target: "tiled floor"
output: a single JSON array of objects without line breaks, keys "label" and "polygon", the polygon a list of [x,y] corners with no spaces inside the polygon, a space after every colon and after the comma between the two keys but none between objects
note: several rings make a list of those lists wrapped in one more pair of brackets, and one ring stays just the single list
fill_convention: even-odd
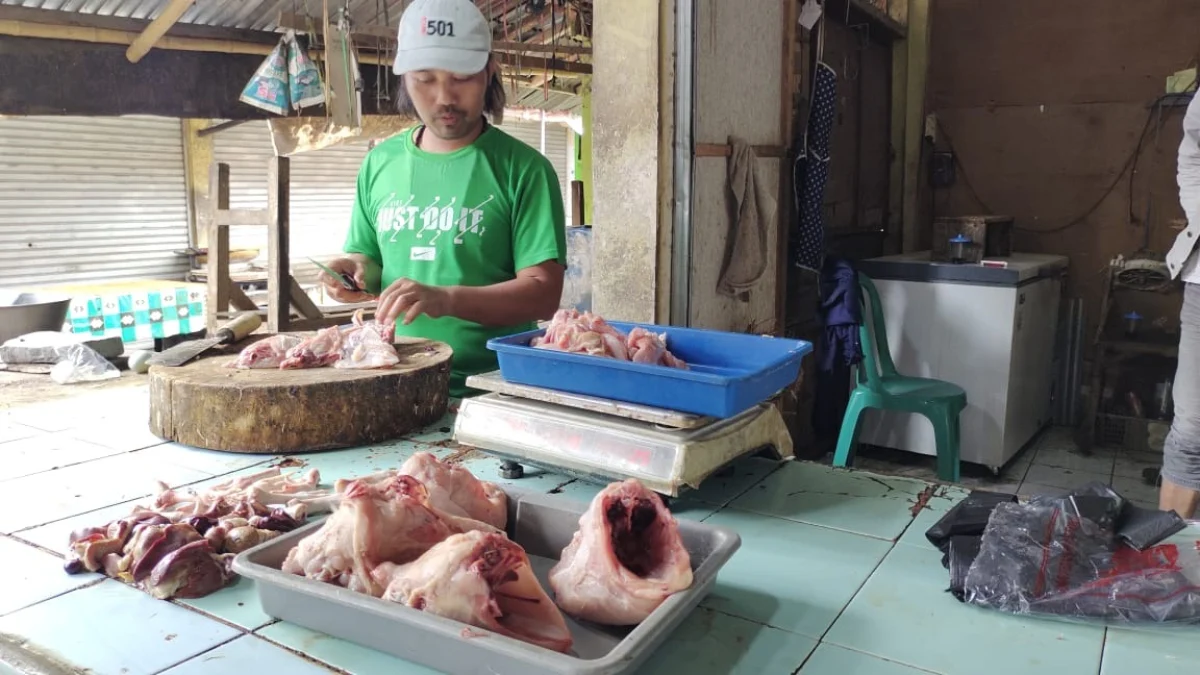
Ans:
[{"label": "tiled floor", "polygon": [[[1162,629],[1125,630],[1012,617],[962,605],[945,592],[948,577],[923,532],[967,492],[955,487],[938,487],[925,508],[913,516],[913,505],[930,484],[917,478],[928,467],[863,458],[858,472],[839,471],[816,463],[775,464],[758,458],[739,462],[733,475],[717,478],[672,506],[677,515],[735,528],[743,546],[721,573],[713,591],[639,673],[856,675],[1159,674],[1193,672],[1200,650],[1194,632]],[[97,675],[197,675],[244,672],[305,675],[342,671],[357,675],[433,673],[429,669],[268,617],[259,606],[254,585],[243,579],[204,599],[167,603],[100,575],[65,576],[58,557],[71,529],[123,515],[161,479],[173,485],[198,484],[253,470],[272,458],[205,452],[159,442],[145,432],[144,390],[0,413],[0,563],[7,572],[0,600],[0,658],[7,640]],[[1110,480],[1127,498],[1151,502],[1153,489],[1139,485],[1140,459],[1111,453],[1087,459],[1072,453],[1064,435],[1053,431],[1015,461],[999,479],[965,478],[967,484],[1025,492],[1069,488],[1088,478]],[[446,454],[451,418],[405,441],[304,457],[329,480],[394,466],[419,449]],[[599,488],[554,474],[532,472],[513,484],[587,501]],[[498,480],[495,460],[474,456],[466,464],[483,479]],[[1180,537],[1200,538],[1200,527]]]},{"label": "tiled floor", "polygon": [[[967,488],[1011,492],[1026,496],[1041,494],[1059,494],[1095,480],[1110,485],[1121,495],[1142,506],[1158,507],[1157,488],[1143,482],[1142,469],[1160,467],[1162,458],[1161,453],[1128,451],[1114,448],[1096,448],[1089,457],[1079,453],[1069,428],[1053,428],[1045,431],[1012,459],[998,477],[982,467],[964,466],[961,484]],[[935,459],[931,457],[882,449],[864,449],[854,463],[855,468],[879,474],[936,481]],[[823,463],[831,462],[827,455]]]}]

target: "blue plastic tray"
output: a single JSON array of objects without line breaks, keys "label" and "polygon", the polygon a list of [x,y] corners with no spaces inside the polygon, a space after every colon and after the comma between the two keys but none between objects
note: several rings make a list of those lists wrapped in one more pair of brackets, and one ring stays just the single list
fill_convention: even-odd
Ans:
[{"label": "blue plastic tray", "polygon": [[543,328],[489,341],[486,346],[497,353],[500,373],[509,382],[720,418],[732,417],[770,398],[797,380],[803,357],[813,349],[808,341],[688,328],[611,322],[612,326],[626,334],[639,325],[658,334],[667,333],[667,348],[688,364],[690,371],[613,359],[530,347],[531,340],[544,334]]}]

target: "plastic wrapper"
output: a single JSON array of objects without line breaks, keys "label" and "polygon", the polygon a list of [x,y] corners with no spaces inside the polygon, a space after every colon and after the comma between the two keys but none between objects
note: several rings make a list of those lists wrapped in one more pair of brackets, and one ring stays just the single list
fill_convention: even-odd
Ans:
[{"label": "plastic wrapper", "polygon": [[966,575],[961,596],[965,602],[1014,614],[1052,616],[1072,620],[1114,623],[1194,623],[1200,621],[1200,555],[1194,543],[1183,547],[1172,543],[1149,545],[1143,552],[1124,544],[1117,532],[1127,525],[1127,502],[1105,485],[1094,484],[1062,497],[1036,497],[1028,503],[1002,503],[994,508],[981,540],[979,550]]},{"label": "plastic wrapper", "polygon": [[62,360],[55,364],[51,370],[50,375],[53,380],[60,384],[70,384],[82,382],[99,381],[120,378],[120,371],[96,351],[85,345],[78,344],[70,347]]},{"label": "plastic wrapper", "polygon": [[1017,496],[1011,494],[976,490],[953,507],[932,527],[927,531],[925,536],[929,542],[943,552],[943,567],[951,568],[950,554],[951,542],[954,537],[963,536],[981,537],[987,525],[990,515],[998,504],[1017,501]]},{"label": "plastic wrapper", "polygon": [[255,72],[239,97],[240,101],[272,113],[282,115],[288,112],[289,102],[288,48],[286,38],[283,37]]},{"label": "plastic wrapper", "polygon": [[288,59],[287,63],[290,101],[293,108],[298,111],[303,108],[321,104],[325,101],[324,87],[321,81],[319,70],[309,57],[306,50],[302,48],[293,31],[288,31],[285,37],[288,49]]}]

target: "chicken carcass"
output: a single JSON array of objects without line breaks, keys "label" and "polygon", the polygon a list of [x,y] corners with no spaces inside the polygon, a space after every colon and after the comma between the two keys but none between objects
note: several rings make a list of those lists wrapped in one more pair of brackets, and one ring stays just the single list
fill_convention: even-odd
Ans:
[{"label": "chicken carcass", "polygon": [[631,361],[638,363],[644,363],[688,370],[687,364],[668,351],[666,345],[667,334],[655,334],[639,326],[632,329],[628,337],[628,351]]},{"label": "chicken carcass", "polygon": [[466,467],[441,462],[430,452],[419,452],[411,456],[401,467],[397,473],[414,477],[427,487],[431,505],[447,513],[484,522],[500,530],[504,530],[507,523],[507,494],[494,483],[478,480]]},{"label": "chicken carcass", "polygon": [[574,309],[562,309],[555,314],[542,337],[532,339],[530,345],[535,348],[577,353],[682,369],[687,369],[687,365],[666,349],[666,334],[658,335],[637,326],[627,335],[608,324],[604,319],[589,312],[580,312]]},{"label": "chicken carcass", "polygon": [[485,523],[447,514],[431,506],[426,488],[412,476],[397,475],[390,479],[374,484],[364,481],[354,481],[346,487],[338,506],[318,531],[303,540],[289,552],[282,566],[283,571],[317,580],[336,583],[352,590],[379,597],[385,589],[370,576],[375,567],[386,562],[401,564],[410,562],[451,535],[473,530],[499,532]]},{"label": "chicken carcass", "polygon": [[366,369],[389,368],[399,363],[400,359],[393,344],[395,331],[395,323],[380,323],[376,321],[363,322],[363,310],[359,309],[353,316],[353,325],[343,331],[339,359],[333,364],[336,369]]},{"label": "chicken carcass", "polygon": [[286,358],[287,352],[300,344],[303,340],[299,336],[288,334],[279,334],[259,341],[244,348],[235,360],[227,364],[228,368],[247,369],[277,369]]},{"label": "chicken carcass", "polygon": [[452,536],[432,548],[415,561],[406,565],[382,565],[375,571],[380,584],[386,584],[383,599],[401,604],[563,653],[568,653],[574,641],[563,616],[541,586],[534,574],[525,551],[517,544],[501,534],[474,531]]},{"label": "chicken carcass", "polygon": [[559,607],[570,615],[597,623],[617,626],[639,624],[671,595],[691,586],[693,579],[689,555],[680,536],[677,522],[658,496],[633,478],[623,482],[610,484],[595,497],[579,522],[580,527],[549,574],[549,581]]},{"label": "chicken carcass", "polygon": [[313,336],[304,340],[287,351],[285,357],[279,365],[279,369],[297,369],[322,367],[334,364],[341,357],[342,335],[342,329],[338,326],[330,326],[319,331]]}]

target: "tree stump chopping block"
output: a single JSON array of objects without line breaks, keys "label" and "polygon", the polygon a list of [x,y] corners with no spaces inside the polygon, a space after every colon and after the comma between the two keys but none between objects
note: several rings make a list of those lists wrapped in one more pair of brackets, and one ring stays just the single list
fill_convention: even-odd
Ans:
[{"label": "tree stump chopping block", "polygon": [[194,361],[181,367],[153,366],[149,372],[151,431],[160,438],[199,448],[242,453],[287,454],[366,445],[399,438],[441,419],[448,407],[451,348],[444,343],[425,340],[400,340],[395,344],[402,361],[391,369],[354,370],[329,367],[289,370],[267,369],[235,369],[227,367],[237,356],[222,356]]}]

